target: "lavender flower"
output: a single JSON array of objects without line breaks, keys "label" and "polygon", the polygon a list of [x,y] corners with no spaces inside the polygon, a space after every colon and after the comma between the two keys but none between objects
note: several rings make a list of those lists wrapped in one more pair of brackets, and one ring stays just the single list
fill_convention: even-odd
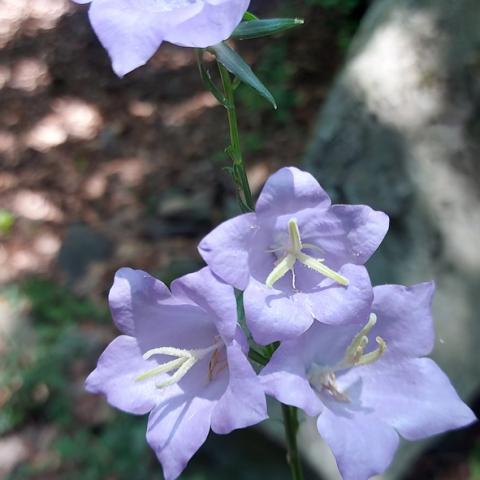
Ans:
[{"label": "lavender flower", "polygon": [[123,334],[112,341],[100,357],[97,367],[86,380],[86,388],[93,393],[103,393],[110,404],[124,411],[135,414],[150,413],[146,440],[155,451],[163,467],[165,479],[172,480],[178,477],[190,459],[206,439],[211,427],[215,433],[224,434],[259,422],[267,417],[265,396],[258,378],[244,354],[247,348],[245,337],[236,323],[236,304],[232,288],[216,278],[205,268],[198,272],[182,277],[171,284],[171,293],[164,284],[142,271],[121,268],[117,273],[109,297],[110,307],[115,324]]},{"label": "lavender flower", "polygon": [[314,318],[325,324],[349,323],[359,315],[368,315],[372,299],[372,292],[369,277],[363,265],[380,244],[388,228],[388,216],[363,205],[332,205],[327,194],[310,174],[291,167],[281,169],[269,178],[257,202],[255,213],[247,213],[226,221],[204,238],[199,246],[200,253],[215,274],[238,289],[244,290],[244,302],[247,322],[255,341],[264,344],[300,335],[310,327]]},{"label": "lavender flower", "polygon": [[73,0],[80,4],[91,3],[89,14],[91,23],[99,39],[110,55],[114,71],[121,77],[144,64],[152,57],[163,41],[186,47],[198,47],[202,48],[214,45],[228,38],[239,23],[248,7],[250,0]]},{"label": "lavender flower", "polygon": [[[420,358],[430,353],[434,344],[433,322],[431,316],[431,302],[434,290],[433,283],[424,283],[409,288],[396,285],[387,285],[374,288],[374,299],[370,316],[364,317],[362,323],[356,325],[328,326],[316,323],[302,337],[283,343],[260,374],[267,392],[280,401],[303,409],[310,416],[319,416],[317,422],[318,431],[332,449],[344,480],[363,480],[384,471],[391,462],[399,441],[398,434],[408,440],[417,440],[442,432],[467,425],[475,420],[474,414],[460,399],[446,376],[430,358]],[[369,348],[373,338],[377,347]]]}]

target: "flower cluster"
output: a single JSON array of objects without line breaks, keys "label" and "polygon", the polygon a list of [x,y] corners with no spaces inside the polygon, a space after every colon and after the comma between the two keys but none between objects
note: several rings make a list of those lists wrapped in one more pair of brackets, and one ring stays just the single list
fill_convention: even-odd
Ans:
[{"label": "flower cluster", "polygon": [[216,44],[228,38],[240,22],[251,0],[73,0],[77,3],[84,4],[91,3],[89,10],[90,21],[100,41],[110,55],[113,68],[117,75],[122,76],[143,65],[149,60],[164,41],[185,47],[205,48]]},{"label": "flower cluster", "polygon": [[[103,353],[94,372],[87,379],[88,391],[104,394],[113,406],[134,414],[150,413],[146,438],[162,463],[166,480],[175,480],[212,430],[222,434],[260,422],[267,417],[265,393],[316,418],[319,432],[333,451],[344,479],[363,480],[382,472],[389,466],[401,436],[411,441],[472,423],[476,417],[460,399],[445,375],[427,356],[433,348],[434,338],[431,304],[435,286],[430,282],[412,286],[386,285],[373,288],[364,264],[377,248],[388,230],[388,216],[366,206],[331,205],[330,198],[311,175],[295,168],[284,168],[270,177],[261,193],[254,212],[240,215],[221,224],[202,240],[198,248],[208,267],[173,282],[170,289],[144,272],[122,268],[117,274],[109,298],[113,319],[123,335],[116,338]],[[234,288],[242,290],[247,327],[257,346],[282,342],[258,376],[248,359],[248,342],[238,323]]]}]

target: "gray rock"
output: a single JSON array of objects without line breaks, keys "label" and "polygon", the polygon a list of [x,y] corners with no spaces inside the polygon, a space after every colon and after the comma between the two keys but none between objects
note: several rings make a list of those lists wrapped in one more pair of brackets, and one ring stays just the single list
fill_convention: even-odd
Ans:
[{"label": "gray rock", "polygon": [[[437,292],[434,307],[438,340],[433,356],[450,377],[463,398],[468,399],[480,388],[480,324],[478,314],[480,310],[480,171],[480,131],[478,117],[480,106],[480,2],[473,0],[427,0],[377,0],[370,8],[352,45],[348,60],[319,116],[314,138],[304,164],[339,202],[368,204],[390,214],[391,228],[382,246],[368,266],[374,282],[411,284],[431,279],[436,280]],[[399,478],[426,444],[416,443],[402,448],[386,478]],[[304,432],[308,455],[314,460],[319,457],[318,446],[311,446],[315,435]],[[327,478],[335,478],[331,464],[322,468]]]},{"label": "gray rock", "polygon": [[104,235],[87,225],[78,223],[70,226],[67,230],[58,257],[58,265],[61,270],[65,272],[70,283],[79,280],[84,274],[91,263],[95,261],[102,261],[108,259],[111,254],[111,243]]}]

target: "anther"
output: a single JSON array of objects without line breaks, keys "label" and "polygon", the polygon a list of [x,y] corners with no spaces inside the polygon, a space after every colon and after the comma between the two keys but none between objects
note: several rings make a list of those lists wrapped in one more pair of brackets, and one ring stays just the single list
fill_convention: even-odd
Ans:
[{"label": "anther", "polygon": [[[135,378],[135,381],[143,381],[161,374],[168,373],[174,371],[172,375],[162,382],[157,383],[156,387],[160,389],[174,384],[180,381],[196,363],[208,355],[213,352],[212,358],[209,364],[209,380],[213,379],[214,368],[218,360],[215,359],[218,355],[219,348],[223,346],[222,340],[217,340],[215,344],[209,347],[201,349],[195,349],[189,350],[172,347],[160,347],[149,350],[142,356],[146,361],[155,355],[164,355],[174,357],[178,357],[174,359],[161,364],[141,374]],[[211,366],[213,363],[213,369]]]},{"label": "anther", "polygon": [[387,348],[387,344],[381,337],[377,336],[376,341],[379,346],[374,351],[364,354],[364,350],[368,343],[368,335],[377,322],[377,316],[372,312],[367,323],[354,338],[347,349],[343,363],[345,366],[349,365],[353,366],[364,365],[372,363],[379,359],[383,354]]}]

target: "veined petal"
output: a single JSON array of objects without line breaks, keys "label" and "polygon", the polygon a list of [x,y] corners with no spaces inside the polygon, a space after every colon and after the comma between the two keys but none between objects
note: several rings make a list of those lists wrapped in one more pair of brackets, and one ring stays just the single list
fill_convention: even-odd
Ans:
[{"label": "veined petal", "polygon": [[200,12],[173,28],[168,29],[165,35],[165,40],[180,46],[205,48],[216,44],[228,38],[241,21],[244,14],[248,7],[250,0],[206,0]]},{"label": "veined petal", "polygon": [[304,348],[304,337],[289,341],[283,342],[273,355],[270,361],[262,370],[260,374],[260,379],[267,394],[272,396],[282,403],[300,408],[305,411],[307,415],[314,416],[319,414],[322,410],[323,406],[318,396],[311,386],[307,377],[305,358],[303,354]]},{"label": "veined petal", "polygon": [[339,470],[344,480],[366,480],[375,475],[383,473],[391,463],[399,442],[398,436],[393,428],[374,416],[362,411],[345,408],[344,404],[333,401],[323,411],[316,422],[320,434],[330,447],[336,459]]},{"label": "veined petal", "polygon": [[128,336],[120,336],[113,340],[100,357],[96,368],[88,377],[86,381],[86,388],[89,392],[104,394],[111,405],[129,413],[138,414],[148,413],[163,398],[167,397],[173,392],[161,391],[155,388],[155,378],[150,378],[140,382],[136,380],[139,376],[157,365],[155,361],[143,359],[142,354],[135,338]]},{"label": "veined petal", "polygon": [[384,285],[373,288],[374,298],[372,310],[378,317],[377,323],[372,331],[372,335],[384,338],[388,344],[386,355],[403,357],[407,356],[414,357],[428,355],[434,347],[434,329],[431,309],[435,287],[432,281],[407,287],[400,285]]},{"label": "veined petal", "polygon": [[260,422],[268,417],[265,396],[262,386],[255,372],[243,352],[239,344],[234,342],[229,346],[227,346],[227,352],[229,376],[229,383],[226,390],[215,406],[212,415],[212,430],[216,433],[221,434],[225,434],[229,433],[233,430],[246,427]]},{"label": "veined petal", "polygon": [[367,409],[372,409],[375,416],[390,424],[404,437],[409,440],[416,440],[471,424],[476,420],[474,413],[458,396],[447,377],[431,359],[422,358],[420,359],[406,359],[402,361],[389,362],[379,361],[361,369],[356,373],[361,376],[363,384],[362,403]]},{"label": "veined petal", "polygon": [[130,0],[94,0],[89,10],[90,21],[99,39],[110,55],[113,69],[121,77],[147,62],[159,47],[164,38],[164,19],[160,12],[147,12],[143,9],[136,6]]},{"label": "veined petal", "polygon": [[317,215],[312,215],[299,225],[303,242],[315,244],[325,252],[325,263],[330,267],[335,269],[346,263],[351,263],[361,265],[365,263],[376,250],[388,231],[389,219],[387,215],[382,212],[376,211],[367,206],[361,205],[333,205],[327,212]]},{"label": "veined petal", "polygon": [[249,251],[258,228],[255,214],[250,213],[238,216],[222,223],[206,236],[199,244],[199,253],[215,274],[223,280],[238,289],[244,290],[248,284],[250,272],[249,271]]},{"label": "veined petal", "polygon": [[[348,286],[343,286],[328,278],[323,280],[314,291],[309,292],[309,297],[314,315],[317,320],[322,323],[336,325],[346,323],[365,322],[369,317],[373,296],[373,292],[368,273],[365,267],[351,264],[342,267],[339,271],[341,275],[349,280]],[[299,283],[303,276],[299,273],[298,275]]]},{"label": "veined petal", "polygon": [[197,348],[202,348],[212,345],[214,338],[218,335],[218,331],[212,319],[212,315],[191,301],[187,304],[187,299],[174,297],[163,283],[143,271],[125,268],[118,271],[109,298],[112,314],[117,325],[122,331],[136,337],[139,345],[143,352],[160,347],[172,347],[188,349]]},{"label": "veined petal", "polygon": [[154,451],[162,465],[165,480],[175,480],[181,473],[189,461],[205,441],[209,432],[212,412],[215,404],[207,398],[199,397],[190,397],[183,395],[179,395],[162,404],[158,405],[151,413],[148,420],[147,441]]},{"label": "veined petal", "polygon": [[236,301],[233,288],[216,277],[207,266],[199,271],[182,277],[174,281],[171,286],[172,293],[176,296],[183,296],[188,298],[203,309],[208,315],[225,341],[230,341],[234,338],[237,321]]},{"label": "veined petal", "polygon": [[294,213],[302,209],[315,207],[326,210],[330,204],[330,198],[311,174],[300,170],[295,167],[286,167],[279,170],[268,179],[260,195],[256,205],[256,211],[258,215],[270,217],[287,214]]},{"label": "veined petal", "polygon": [[113,319],[117,327],[121,332],[135,337],[135,322],[136,317],[134,309],[134,296],[136,305],[139,298],[143,299],[147,303],[151,302],[155,303],[162,300],[168,300],[171,296],[167,287],[161,282],[145,272],[128,268],[122,268],[116,272],[114,282],[109,294],[109,305]]},{"label": "veined petal", "polygon": [[247,324],[256,342],[263,345],[292,338],[298,336],[307,330],[313,322],[313,315],[310,308],[308,296],[301,294],[287,294],[274,288],[269,288],[264,284],[252,278],[244,294],[244,305]]}]

